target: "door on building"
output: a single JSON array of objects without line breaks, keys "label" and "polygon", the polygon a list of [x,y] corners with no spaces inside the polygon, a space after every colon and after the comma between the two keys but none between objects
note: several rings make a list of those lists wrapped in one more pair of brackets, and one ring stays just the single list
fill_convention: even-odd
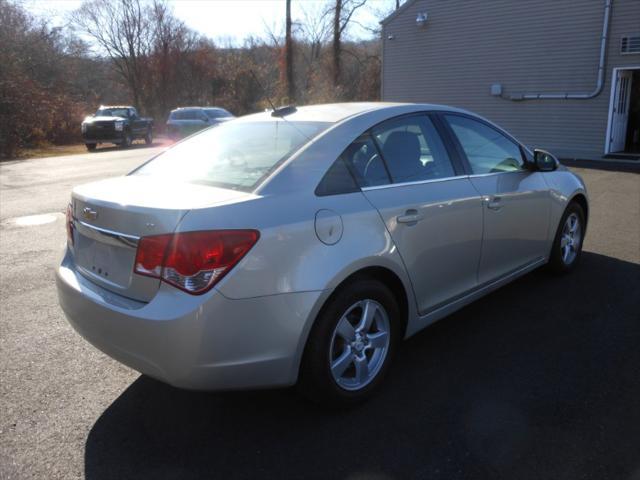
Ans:
[{"label": "door on building", "polygon": [[610,114],[609,140],[608,153],[640,153],[640,69],[618,69],[614,78],[614,88]]}]

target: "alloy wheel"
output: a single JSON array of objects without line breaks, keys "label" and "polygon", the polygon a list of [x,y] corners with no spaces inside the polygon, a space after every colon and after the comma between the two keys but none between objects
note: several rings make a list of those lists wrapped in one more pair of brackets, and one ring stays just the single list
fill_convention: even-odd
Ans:
[{"label": "alloy wheel", "polygon": [[579,218],[576,213],[571,213],[567,218],[563,227],[560,244],[562,261],[566,265],[572,264],[578,254],[582,239],[582,231]]},{"label": "alloy wheel", "polygon": [[362,389],[372,381],[380,371],[386,359],[390,344],[390,324],[388,314],[382,305],[372,299],[365,299],[354,304],[347,309],[340,319],[332,335],[329,355],[330,369],[334,381],[343,389],[353,391]]}]

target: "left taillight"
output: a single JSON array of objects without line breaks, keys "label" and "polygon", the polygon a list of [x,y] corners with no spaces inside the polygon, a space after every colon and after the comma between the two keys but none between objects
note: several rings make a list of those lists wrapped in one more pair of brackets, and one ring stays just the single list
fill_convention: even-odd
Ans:
[{"label": "left taillight", "polygon": [[74,230],[73,221],[73,213],[72,204],[68,204],[66,212],[66,222],[67,240],[68,244],[72,246],[74,242],[73,235],[73,228]]},{"label": "left taillight", "polygon": [[135,273],[156,278],[192,294],[201,294],[209,290],[235,266],[255,244],[260,236],[257,230],[217,230],[215,231],[200,231],[142,237],[138,244],[134,269]]}]

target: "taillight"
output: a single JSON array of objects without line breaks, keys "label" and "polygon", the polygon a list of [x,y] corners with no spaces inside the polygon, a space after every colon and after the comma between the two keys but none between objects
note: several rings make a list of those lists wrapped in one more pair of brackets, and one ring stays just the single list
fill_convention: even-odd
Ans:
[{"label": "taillight", "polygon": [[191,294],[200,294],[209,290],[242,259],[258,240],[260,232],[253,230],[219,230],[179,233],[175,234],[151,236],[141,238],[138,244],[134,269],[135,273],[158,278]]},{"label": "taillight", "polygon": [[73,245],[74,241],[73,236],[73,213],[72,206],[70,203],[67,207],[66,214],[66,224],[67,238],[68,244]]}]

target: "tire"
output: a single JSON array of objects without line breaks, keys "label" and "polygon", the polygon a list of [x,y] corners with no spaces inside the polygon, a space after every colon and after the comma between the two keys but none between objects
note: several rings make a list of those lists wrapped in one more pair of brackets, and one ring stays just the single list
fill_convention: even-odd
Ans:
[{"label": "tire", "polygon": [[121,144],[120,143],[121,147],[122,148],[126,149],[131,147],[133,141],[130,133],[126,133],[124,138]]},{"label": "tire", "polygon": [[[584,236],[586,229],[585,214],[583,209],[577,202],[572,202],[566,209],[559,223],[550,255],[548,266],[550,271],[557,274],[562,274],[567,273],[574,269],[579,262],[581,257]],[[570,226],[572,222],[577,222],[574,227]]]},{"label": "tire", "polygon": [[[401,335],[401,316],[397,301],[389,289],[379,281],[364,277],[344,286],[332,296],[322,308],[310,333],[303,357],[298,385],[299,392],[312,401],[332,407],[348,407],[366,400],[377,390],[389,368]],[[369,328],[358,329],[362,326],[365,309],[373,314]],[[350,329],[344,322],[354,327]],[[385,340],[384,331],[388,334]]]},{"label": "tire", "polygon": [[153,137],[152,130],[150,127],[147,131],[147,132],[144,139],[145,140],[145,144],[149,146],[150,145],[153,143]]},{"label": "tire", "polygon": [[88,151],[95,151],[97,146],[97,144],[95,143],[87,143],[89,144],[85,144]]}]

